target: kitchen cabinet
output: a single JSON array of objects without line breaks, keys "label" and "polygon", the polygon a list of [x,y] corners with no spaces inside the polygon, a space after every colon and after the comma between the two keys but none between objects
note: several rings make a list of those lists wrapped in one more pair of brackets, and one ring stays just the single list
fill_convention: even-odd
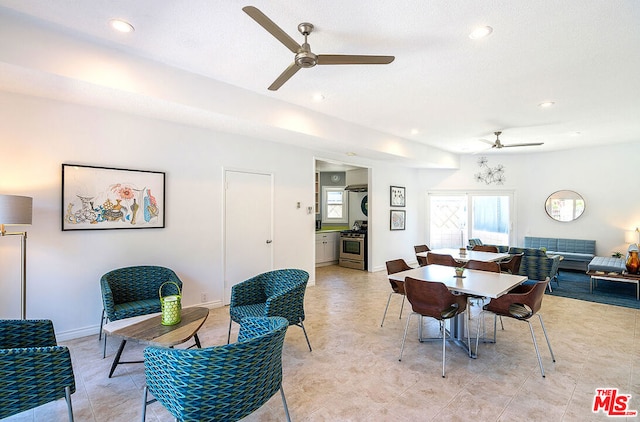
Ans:
[{"label": "kitchen cabinet", "polygon": [[337,232],[330,232],[316,233],[315,251],[316,257],[316,266],[327,265],[333,264],[337,262],[339,257],[339,240],[340,232],[336,231]]}]

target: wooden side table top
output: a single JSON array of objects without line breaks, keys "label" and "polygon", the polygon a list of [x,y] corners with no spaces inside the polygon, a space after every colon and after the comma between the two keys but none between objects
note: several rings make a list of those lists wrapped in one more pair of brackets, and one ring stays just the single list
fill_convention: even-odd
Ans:
[{"label": "wooden side table top", "polygon": [[185,342],[195,335],[200,328],[204,323],[209,313],[209,309],[202,307],[190,307],[181,309],[181,322],[175,325],[167,326],[161,324],[162,317],[161,313],[152,314],[119,320],[108,323],[103,327],[103,331],[110,335],[120,336],[126,339],[135,339],[168,347],[177,345]]}]

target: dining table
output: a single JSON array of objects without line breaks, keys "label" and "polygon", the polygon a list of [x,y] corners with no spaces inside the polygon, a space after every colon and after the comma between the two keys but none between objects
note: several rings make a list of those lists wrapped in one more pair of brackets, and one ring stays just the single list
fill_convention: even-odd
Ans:
[{"label": "dining table", "polygon": [[[403,282],[408,277],[424,281],[441,282],[451,291],[490,299],[500,297],[527,280],[527,276],[476,270],[466,269],[461,276],[457,276],[454,267],[432,264],[399,272],[388,276],[390,280]],[[472,345],[467,343],[465,336],[465,331],[467,316],[463,314],[459,314],[449,321],[449,332],[455,343],[462,348],[473,358],[477,357],[477,351],[472,351]]]},{"label": "dining table", "polygon": [[465,250],[462,254],[460,249],[448,248],[443,248],[441,249],[435,249],[425,252],[416,253],[416,256],[424,257],[426,258],[429,253],[452,256],[457,262],[465,263],[471,260],[484,261],[489,262],[493,261],[498,262],[511,257],[511,255],[507,253],[498,253],[481,251]]}]

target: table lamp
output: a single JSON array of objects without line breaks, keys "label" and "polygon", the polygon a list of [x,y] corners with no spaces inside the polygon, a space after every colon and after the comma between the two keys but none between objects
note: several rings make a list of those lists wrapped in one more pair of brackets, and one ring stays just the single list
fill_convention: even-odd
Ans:
[{"label": "table lamp", "polygon": [[639,245],[640,247],[640,229],[636,228],[635,230],[631,231],[626,231],[625,234],[625,242],[628,243],[635,243]]},{"label": "table lamp", "polygon": [[20,236],[21,240],[21,318],[26,320],[26,246],[27,232],[7,232],[4,226],[11,225],[32,225],[32,198],[30,197],[11,195],[0,195],[0,234],[2,237],[10,235],[15,235]]}]

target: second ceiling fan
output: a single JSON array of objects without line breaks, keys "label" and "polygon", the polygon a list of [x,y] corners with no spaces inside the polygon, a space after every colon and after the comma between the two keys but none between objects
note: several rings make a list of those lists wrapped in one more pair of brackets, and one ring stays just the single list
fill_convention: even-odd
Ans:
[{"label": "second ceiling fan", "polygon": [[539,146],[544,144],[543,142],[533,143],[529,143],[507,144],[502,144],[499,138],[499,137],[502,133],[501,131],[497,131],[493,133],[496,135],[496,140],[493,142],[482,139],[481,140],[481,141],[492,145],[491,148],[499,149],[503,148],[512,147],[537,146]]},{"label": "second ceiling fan", "polygon": [[300,68],[308,68],[320,65],[389,64],[394,60],[395,56],[355,55],[341,55],[315,54],[311,51],[310,46],[307,42],[307,37],[313,30],[314,26],[310,23],[305,22],[298,25],[298,30],[304,37],[304,43],[300,45],[262,12],[254,6],[246,6],[242,10],[295,54],[294,61],[267,89],[274,91],[277,90],[295,74]]}]

